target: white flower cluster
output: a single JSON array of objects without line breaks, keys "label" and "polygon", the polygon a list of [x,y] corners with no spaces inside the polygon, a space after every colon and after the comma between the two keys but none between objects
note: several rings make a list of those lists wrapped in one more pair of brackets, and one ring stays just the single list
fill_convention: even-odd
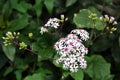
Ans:
[{"label": "white flower cluster", "polygon": [[49,31],[48,30],[49,27],[57,29],[60,25],[59,26],[59,21],[61,21],[57,18],[50,18],[44,26],[45,27],[41,27],[40,33],[42,34]]},{"label": "white flower cluster", "polygon": [[108,22],[113,24],[114,25],[118,24],[116,23],[118,22],[114,20],[116,19],[112,16],[109,17],[108,15],[104,15],[104,17],[102,16],[101,15],[100,20],[104,20]]},{"label": "white flower cluster", "polygon": [[56,29],[57,28],[60,26],[59,23],[59,19],[57,18],[50,18],[46,24],[43,26],[48,27],[52,27]]},{"label": "white flower cluster", "polygon": [[88,49],[83,45],[82,41],[86,40],[85,41],[89,39],[89,33],[86,31],[82,29],[74,29],[76,30],[72,30],[70,34],[68,34],[68,36],[64,38],[62,38],[57,42],[56,42],[54,46],[57,52],[60,56],[61,57],[56,60],[56,61],[58,64],[61,63],[63,64],[63,69],[66,69],[71,71],[72,72],[77,72],[78,70],[78,68],[85,69],[87,66],[86,60],[84,58],[85,54],[89,53],[88,52]]}]

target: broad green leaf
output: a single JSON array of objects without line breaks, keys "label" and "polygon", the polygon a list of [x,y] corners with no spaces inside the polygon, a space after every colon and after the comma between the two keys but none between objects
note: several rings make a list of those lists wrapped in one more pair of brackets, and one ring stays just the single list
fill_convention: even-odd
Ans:
[{"label": "broad green leaf", "polygon": [[49,13],[51,14],[53,10],[54,6],[54,0],[44,0],[44,3]]},{"label": "broad green leaf", "polygon": [[77,26],[79,28],[94,28],[94,26],[93,21],[89,19],[89,15],[91,14],[91,11],[86,9],[83,9],[79,11],[79,13],[74,15],[73,21]]},{"label": "broad green leaf", "polygon": [[16,19],[15,19],[11,22],[11,26],[9,27],[7,31],[13,31],[20,30],[24,28],[29,24],[28,21],[28,16],[26,15],[22,15],[20,18]]},{"label": "broad green leaf", "polygon": [[25,77],[24,80],[45,80],[45,75],[41,73],[34,73],[33,75]]},{"label": "broad green leaf", "polygon": [[83,71],[82,70],[78,70],[77,72],[69,74],[75,79],[73,80],[83,80],[84,76]]},{"label": "broad green leaf", "polygon": [[99,30],[103,30],[105,27],[104,23],[102,22],[98,19],[96,21],[96,29]]},{"label": "broad green leaf", "polygon": [[[87,62],[88,60],[87,64],[88,64],[87,68],[85,72],[92,78],[92,80],[111,80],[113,78],[113,75],[110,74],[110,64],[106,62],[102,56],[98,55],[94,55],[90,57],[88,57]],[[111,79],[110,79],[110,78],[111,78]]]},{"label": "broad green leaf", "polygon": [[42,0],[35,0],[35,3],[34,8],[36,12],[38,18],[39,16],[40,18],[40,16],[42,12],[42,8],[43,4],[42,6]]},{"label": "broad green leaf", "polygon": [[77,26],[79,28],[92,28],[93,30],[94,26],[97,26],[95,28],[98,30],[103,30],[104,28],[103,22],[102,22],[99,20],[99,16],[97,15],[100,15],[98,12],[96,13],[98,18],[98,19],[97,19],[93,22],[89,17],[89,16],[91,13],[95,13],[95,10],[93,9],[91,10],[87,9],[83,9],[78,12],[80,13],[75,14],[73,20],[73,21]]},{"label": "broad green leaf", "polygon": [[77,0],[67,0],[66,3],[66,7],[68,7],[74,4]]},{"label": "broad green leaf", "polygon": [[98,14],[96,15],[101,16],[101,14],[98,9],[92,6],[87,9],[89,10],[93,13]]},{"label": "broad green leaf", "polygon": [[13,71],[13,67],[8,67],[5,71],[3,75],[4,77],[11,73]]},{"label": "broad green leaf", "polygon": [[15,55],[15,51],[16,51],[14,46],[12,45],[6,46],[2,45],[3,50],[5,54],[8,58],[9,59],[12,61],[14,60]]}]

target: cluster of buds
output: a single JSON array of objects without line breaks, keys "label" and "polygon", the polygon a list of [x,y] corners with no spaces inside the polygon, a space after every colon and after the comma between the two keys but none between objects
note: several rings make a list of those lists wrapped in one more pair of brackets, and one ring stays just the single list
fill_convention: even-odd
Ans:
[{"label": "cluster of buds", "polygon": [[93,13],[92,12],[89,16],[90,19],[94,20],[98,19],[97,14]]},{"label": "cluster of buds", "polygon": [[116,19],[112,16],[109,17],[108,15],[103,15],[105,16],[101,16],[100,19],[102,21],[110,23],[114,25],[118,24],[116,23],[118,22],[114,20]]},{"label": "cluster of buds", "polygon": [[69,18],[65,18],[64,15],[61,15],[61,19],[55,18],[50,18],[44,26],[40,28],[40,33],[42,34],[49,31],[47,30],[50,28],[58,29],[57,28],[61,25],[59,24],[67,20]]},{"label": "cluster of buds", "polygon": [[[110,26],[107,26],[106,28],[110,33],[112,33],[118,29],[114,26],[117,25],[117,21],[115,21],[115,18],[113,16],[110,16],[110,17],[108,15],[104,15],[104,17],[102,15],[100,18],[101,21],[107,22],[108,24],[110,24]],[[112,27],[109,27],[112,26]],[[112,25],[111,25],[112,24]]]},{"label": "cluster of buds", "polygon": [[19,49],[26,49],[27,47],[27,46],[24,42],[20,42],[22,43],[19,43],[19,47],[20,45]]},{"label": "cluster of buds", "polygon": [[11,44],[11,40],[12,42],[13,40],[18,38],[20,34],[18,31],[18,33],[14,32],[13,33],[11,32],[7,32],[5,37],[2,37],[4,41],[5,42],[3,42],[5,46],[6,46]]},{"label": "cluster of buds", "polygon": [[[5,35],[5,37],[2,37],[4,41],[5,42],[3,42],[5,46],[11,45],[12,43],[16,45],[19,45],[19,49],[23,49],[27,48],[27,46],[24,42],[18,43],[16,41],[19,37],[20,33],[19,32],[15,33],[17,32],[7,32]],[[33,37],[31,36],[33,35],[29,34],[30,37]]]},{"label": "cluster of buds", "polygon": [[84,69],[88,66],[87,65],[85,58],[84,60],[84,56],[88,53],[88,49],[84,46],[82,42],[88,40],[89,38],[89,33],[86,31],[82,29],[74,29],[76,30],[72,30],[70,34],[66,35],[68,36],[64,38],[62,38],[58,41],[56,42],[54,46],[55,48],[55,49],[59,55],[60,56],[57,60],[56,58],[56,63],[62,63],[63,67],[63,69],[68,70],[72,72],[77,72],[79,68]]}]

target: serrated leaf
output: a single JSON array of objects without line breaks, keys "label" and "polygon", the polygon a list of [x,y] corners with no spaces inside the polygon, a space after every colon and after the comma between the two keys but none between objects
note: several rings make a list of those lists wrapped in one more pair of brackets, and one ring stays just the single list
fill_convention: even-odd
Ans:
[{"label": "serrated leaf", "polygon": [[51,14],[53,10],[54,4],[54,0],[44,0],[44,3],[49,13]]},{"label": "serrated leaf", "polygon": [[73,80],[83,80],[84,76],[83,71],[82,70],[78,70],[77,72],[69,74],[75,79]]},{"label": "serrated leaf", "polygon": [[3,50],[5,54],[8,58],[9,59],[12,61],[14,60],[15,54],[15,47],[11,45],[7,46],[2,45]]},{"label": "serrated leaf", "polygon": [[74,4],[77,0],[67,0],[66,3],[66,7],[68,7]]},{"label": "serrated leaf", "polygon": [[110,64],[106,62],[102,56],[98,55],[94,55],[90,57],[89,57],[87,61],[89,62],[87,62],[88,66],[87,69],[85,71],[92,79],[93,80],[106,80],[108,78],[108,80],[111,80],[109,78],[113,78],[113,77],[110,73]]}]

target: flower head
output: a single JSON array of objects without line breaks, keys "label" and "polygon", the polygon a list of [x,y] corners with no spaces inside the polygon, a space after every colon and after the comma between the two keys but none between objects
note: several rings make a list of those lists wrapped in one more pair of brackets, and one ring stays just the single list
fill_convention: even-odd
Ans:
[{"label": "flower head", "polygon": [[[86,40],[90,37],[89,36],[88,32],[82,29],[78,30],[80,29],[74,29],[76,30],[72,30],[70,34],[66,35],[68,36],[64,38],[62,38],[58,41],[56,42],[54,46],[57,52],[60,56],[61,57],[56,60],[56,61],[58,64],[61,63],[63,64],[63,68],[71,71],[72,72],[77,72],[78,70],[78,68],[85,69],[87,65],[87,64],[84,58],[85,54],[89,53],[88,52],[88,49],[84,46],[81,40]],[[80,37],[80,38],[78,37],[79,35]]]},{"label": "flower head", "polygon": [[50,18],[46,24],[43,26],[48,27],[52,27],[56,29],[60,26],[59,23],[59,19],[57,18]]}]

